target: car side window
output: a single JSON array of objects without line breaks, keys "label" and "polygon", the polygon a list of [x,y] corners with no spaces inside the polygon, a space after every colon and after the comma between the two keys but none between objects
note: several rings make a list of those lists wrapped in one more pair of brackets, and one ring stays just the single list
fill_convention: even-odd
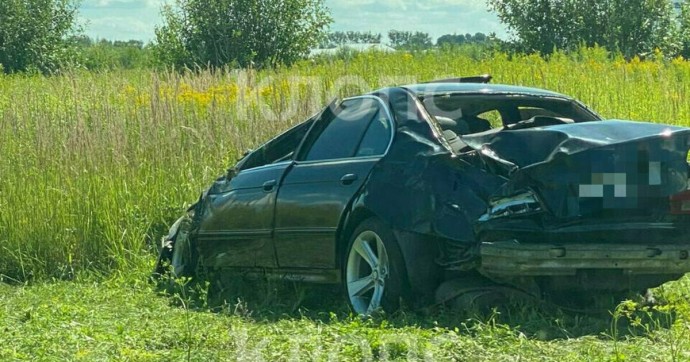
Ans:
[{"label": "car side window", "polygon": [[[320,130],[315,130],[318,134],[305,156],[304,161],[326,160],[348,158],[356,156],[364,156],[368,153],[380,151],[381,147],[379,140],[372,140],[373,137],[381,137],[382,124],[374,124],[381,123],[379,115],[384,113],[381,104],[374,98],[357,98],[344,101],[336,111],[325,119],[321,119]],[[389,129],[384,149],[390,139],[390,131]],[[384,117],[383,121],[388,122]]]},{"label": "car side window", "polygon": [[386,151],[391,139],[391,124],[386,115],[382,110],[380,110],[374,117],[368,129],[363,137],[356,155],[357,157],[361,157],[383,155]]}]

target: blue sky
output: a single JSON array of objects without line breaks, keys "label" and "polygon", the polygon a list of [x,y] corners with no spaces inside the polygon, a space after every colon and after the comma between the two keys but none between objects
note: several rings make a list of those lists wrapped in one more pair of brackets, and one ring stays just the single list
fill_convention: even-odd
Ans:
[{"label": "blue sky", "polygon": [[[505,30],[494,15],[488,12],[484,0],[426,0],[420,1],[398,0],[325,0],[326,6],[330,8],[335,22],[331,25],[331,30],[348,30],[381,32],[385,36],[390,29],[403,30],[417,30],[430,33],[434,39],[444,34],[457,33],[495,32],[505,38]],[[118,40],[138,39],[148,41],[154,38],[154,27],[161,22],[159,12],[161,4],[168,0],[83,0],[80,11],[86,32],[91,37]]]}]

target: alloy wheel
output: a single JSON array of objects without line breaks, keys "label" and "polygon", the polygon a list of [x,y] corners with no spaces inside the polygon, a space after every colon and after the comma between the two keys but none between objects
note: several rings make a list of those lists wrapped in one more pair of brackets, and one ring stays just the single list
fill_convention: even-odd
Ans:
[{"label": "alloy wheel", "polygon": [[356,313],[365,315],[370,314],[381,307],[384,293],[390,269],[388,255],[385,245],[379,235],[372,231],[368,230],[359,234],[353,242],[348,255],[346,270],[346,288],[350,302]]}]

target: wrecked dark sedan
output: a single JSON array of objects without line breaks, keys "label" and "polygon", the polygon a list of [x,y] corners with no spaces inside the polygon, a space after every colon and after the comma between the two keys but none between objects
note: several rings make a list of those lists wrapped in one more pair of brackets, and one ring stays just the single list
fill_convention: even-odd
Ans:
[{"label": "wrecked dark sedan", "polygon": [[342,283],[353,311],[366,315],[377,309],[396,310],[402,300],[414,305],[464,298],[480,300],[491,295],[517,293],[539,297],[612,295],[618,297],[655,287],[690,272],[690,203],[688,153],[690,146],[690,129],[660,124],[603,119],[571,97],[540,89],[488,84],[490,76],[453,79],[386,89],[332,103],[321,112],[249,153],[211,186],[165,236],[158,266],[160,273],[167,266],[174,276],[196,275],[200,271],[232,271],[319,283]]}]

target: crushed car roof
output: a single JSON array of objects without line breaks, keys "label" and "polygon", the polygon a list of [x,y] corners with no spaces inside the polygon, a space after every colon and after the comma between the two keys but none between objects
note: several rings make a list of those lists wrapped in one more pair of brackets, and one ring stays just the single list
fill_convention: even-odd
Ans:
[{"label": "crushed car roof", "polygon": [[422,96],[435,94],[452,93],[490,94],[510,94],[536,96],[566,98],[572,98],[565,95],[541,89],[527,87],[498,84],[468,83],[428,83],[424,84],[414,84],[401,87],[411,91],[418,96]]},{"label": "crushed car roof", "polygon": [[[612,150],[607,147],[633,144],[632,150],[638,150],[631,155],[616,155],[616,158],[635,157],[642,152],[649,154],[678,153],[678,159],[684,159],[687,154],[687,148],[690,143],[690,129],[660,124],[618,120],[608,120],[601,122],[587,122],[576,124],[553,125],[512,130],[507,129],[496,132],[487,132],[462,136],[464,142],[470,147],[476,150],[484,150],[484,156],[499,155],[509,158],[510,162],[521,168],[530,167],[543,163],[553,161],[555,158],[600,149]],[[588,159],[588,164],[594,165],[608,161],[599,158],[598,155]],[[663,156],[655,154],[656,159]],[[669,162],[665,159],[657,159],[661,161]],[[654,148],[658,144],[658,149]]]}]

